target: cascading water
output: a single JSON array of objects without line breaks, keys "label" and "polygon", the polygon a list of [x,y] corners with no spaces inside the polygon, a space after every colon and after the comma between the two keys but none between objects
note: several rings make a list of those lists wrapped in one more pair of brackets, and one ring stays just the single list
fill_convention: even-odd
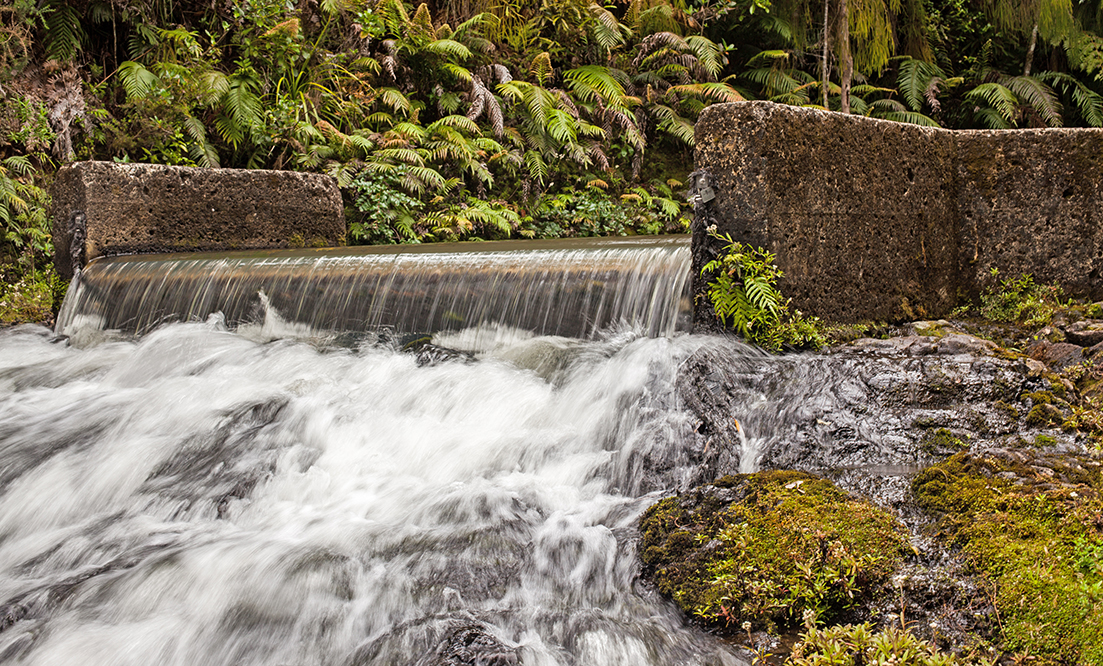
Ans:
[{"label": "cascading water", "polygon": [[414,250],[385,247],[208,254],[162,255],[100,259],[89,264],[67,298],[58,318],[58,331],[64,334],[93,323],[104,329],[143,333],[167,322],[201,320],[219,311],[231,327],[253,320],[270,305],[288,320],[310,326],[313,330],[370,331],[393,329],[413,333],[467,328],[481,324],[504,323],[542,334],[587,337],[613,323],[628,323],[654,336],[668,335],[688,323],[688,237],[606,239],[519,243],[505,242],[423,246]]},{"label": "cascading water", "polygon": [[[647,337],[673,328],[686,275],[679,273],[637,300],[644,309],[589,310],[586,339],[539,335],[515,327],[520,323],[479,313],[484,328],[440,332],[433,342],[474,352],[438,363],[368,335],[349,341],[304,325],[318,320],[286,311],[247,323],[223,312],[199,322],[165,324],[150,332],[80,348],[41,328],[26,327],[0,332],[0,662],[26,664],[139,665],[579,664],[742,664],[730,647],[687,625],[671,604],[637,581],[635,521],[661,490],[683,485],[701,471],[695,421],[677,395],[678,368],[703,345],[726,345],[739,357],[757,358],[741,344],[688,335]],[[81,318],[111,319],[113,287],[96,276],[93,263],[67,309],[66,330],[75,335]],[[175,268],[167,267],[160,280],[119,275],[146,300],[118,316],[144,330],[163,314],[164,288]],[[602,288],[599,300],[612,305],[639,284]],[[661,312],[662,324],[626,313]],[[173,311],[181,320],[207,314],[201,310]],[[550,270],[532,289],[556,280]],[[421,321],[395,327],[425,330]]]},{"label": "cascading water", "polygon": [[[639,578],[636,520],[660,495],[758,466],[835,472],[899,498],[924,454],[919,446],[931,424],[983,421],[975,437],[995,444],[1010,429],[996,405],[1020,395],[1028,370],[1008,360],[978,353],[969,338],[866,340],[825,354],[770,356],[730,339],[675,333],[689,269],[685,242],[540,249],[538,257],[494,249],[451,257],[344,259],[313,255],[202,259],[132,258],[90,265],[63,308],[64,337],[37,326],[0,331],[0,663],[47,665],[417,665],[505,664],[598,666],[745,663],[729,645],[695,628]],[[464,260],[487,268],[466,295],[448,286]],[[433,333],[431,346],[404,345],[403,332]],[[352,287],[377,306],[362,308],[340,290]],[[423,274],[423,282],[403,277],[399,263]]]}]

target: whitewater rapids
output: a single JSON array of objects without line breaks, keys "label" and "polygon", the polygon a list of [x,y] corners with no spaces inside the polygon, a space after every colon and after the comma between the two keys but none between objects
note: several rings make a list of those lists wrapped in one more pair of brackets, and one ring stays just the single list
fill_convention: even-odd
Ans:
[{"label": "whitewater rapids", "polygon": [[[636,521],[661,492],[682,485],[694,463],[683,446],[696,424],[678,402],[675,385],[679,364],[711,339],[686,335],[652,338],[622,330],[588,341],[497,332],[491,343],[439,363],[367,337],[355,342],[282,335],[260,326],[230,331],[215,317],[205,323],[171,324],[144,337],[71,344],[45,329],[27,326],[0,332],[0,663],[103,666],[453,664],[446,647],[462,630],[478,636],[493,663],[602,665],[743,664],[728,646],[687,625],[676,609],[638,580]],[[434,342],[463,350],[463,332]]]}]

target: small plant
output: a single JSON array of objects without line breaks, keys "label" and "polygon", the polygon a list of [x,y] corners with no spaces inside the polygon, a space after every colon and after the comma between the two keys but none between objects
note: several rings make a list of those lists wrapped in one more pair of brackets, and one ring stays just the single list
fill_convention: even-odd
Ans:
[{"label": "small plant", "polygon": [[907,664],[913,666],[968,666],[972,664],[989,664],[988,660],[975,662],[952,654],[942,653],[933,645],[918,638],[905,629],[890,627],[874,632],[870,624],[844,625],[827,628],[818,628],[812,623],[806,623],[806,629],[786,662],[787,666],[861,666],[867,664]]},{"label": "small plant", "polygon": [[[989,288],[981,297],[980,314],[986,319],[1002,322],[1018,322],[1031,326],[1042,326],[1049,323],[1060,308],[1069,306],[1069,302],[1063,299],[1064,294],[1060,287],[1055,285],[1040,285],[1035,283],[1031,275],[1023,274],[1019,278],[1000,280],[998,288]],[[992,269],[992,278],[998,278],[998,270]]]},{"label": "small plant", "polygon": [[719,255],[702,268],[701,276],[711,276],[707,293],[718,319],[748,341],[777,352],[785,346],[801,348],[820,348],[826,341],[818,318],[805,318],[800,312],[790,312],[788,300],[784,299],[776,284],[784,274],[774,263],[775,255],[767,250],[750,246],[734,240],[727,234],[719,234],[712,231],[710,235],[726,244]]}]

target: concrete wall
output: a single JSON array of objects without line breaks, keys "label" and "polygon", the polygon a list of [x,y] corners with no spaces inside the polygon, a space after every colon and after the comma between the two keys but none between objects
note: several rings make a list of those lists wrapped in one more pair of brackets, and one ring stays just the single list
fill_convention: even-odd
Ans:
[{"label": "concrete wall", "polygon": [[719,231],[773,251],[785,275],[780,286],[796,308],[834,321],[901,320],[944,315],[957,305],[960,294],[975,293],[994,266],[1005,276],[1028,272],[1041,281],[1055,281],[1080,294],[1103,298],[1099,275],[1103,262],[1100,180],[1103,176],[1103,130],[1030,130],[991,132],[955,132],[761,102],[715,105],[707,109],[697,124],[696,166],[712,176],[717,197],[707,208]]},{"label": "concrete wall", "polygon": [[84,214],[83,264],[98,256],[137,253],[343,245],[345,228],[341,195],[333,178],[321,175],[282,171],[211,169],[103,162],[78,162],[60,169],[52,189],[52,212],[56,268],[66,279],[72,275],[71,221],[77,214]]}]

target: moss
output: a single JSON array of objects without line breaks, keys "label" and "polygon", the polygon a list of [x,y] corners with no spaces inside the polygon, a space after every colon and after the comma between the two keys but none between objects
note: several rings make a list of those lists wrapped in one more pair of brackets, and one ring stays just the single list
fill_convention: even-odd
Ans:
[{"label": "moss", "polygon": [[905,554],[906,538],[892,515],[845,493],[826,480],[800,472],[767,472],[728,477],[680,497],[665,498],[650,508],[641,519],[641,554],[648,576],[687,613],[708,624],[726,628],[747,621],[773,630],[798,625],[806,609],[825,622],[836,619],[871,595],[878,584],[899,567]]},{"label": "moss", "polygon": [[958,438],[947,428],[937,428],[939,429],[927,431],[921,444],[921,450],[930,455],[943,456],[958,452],[968,448],[968,444]]},{"label": "moss", "polygon": [[993,458],[959,454],[918,474],[912,485],[921,506],[939,517],[939,535],[960,549],[970,567],[981,576],[997,609],[1003,647],[1007,652],[1033,655],[1035,664],[1103,664],[1103,518],[1103,506],[1099,492],[1103,487],[1098,463],[1086,459],[1064,458],[1057,461],[1026,457],[1020,452],[1019,457]]},{"label": "moss", "polygon": [[1011,420],[1017,421],[1019,417],[1019,413],[1018,409],[1002,400],[994,402],[993,406],[996,410],[998,412],[1002,414]]},{"label": "moss", "polygon": [[1068,396],[1068,391],[1064,382],[1060,376],[1054,373],[1046,373],[1044,377],[1049,385],[1051,394],[1058,399],[1067,400]]},{"label": "moss", "polygon": [[1033,442],[1033,446],[1041,448],[1053,446],[1057,445],[1057,440],[1049,435],[1040,434],[1035,436]]},{"label": "moss", "polygon": [[1025,419],[1025,424],[1036,427],[1043,427],[1053,425],[1060,425],[1064,423],[1066,419],[1066,415],[1054,405],[1046,403],[1038,403],[1033,406],[1028,413]]},{"label": "moss", "polygon": [[1020,398],[1025,401],[1029,400],[1034,404],[1052,404],[1054,400],[1054,397],[1052,393],[1045,391],[1037,391],[1039,392],[1024,393]]}]

